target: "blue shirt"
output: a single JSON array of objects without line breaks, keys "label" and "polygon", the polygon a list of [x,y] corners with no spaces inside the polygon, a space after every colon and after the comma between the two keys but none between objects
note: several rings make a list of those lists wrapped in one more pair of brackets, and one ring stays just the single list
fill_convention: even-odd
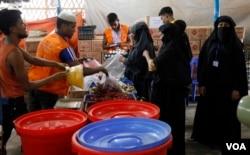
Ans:
[{"label": "blue shirt", "polygon": [[[77,59],[74,51],[71,47],[69,47],[64,49],[63,49],[60,53],[59,57],[62,62],[65,63],[69,63],[75,61]],[[60,32],[55,32],[58,34],[65,40],[66,40],[65,36],[64,35],[59,33]]]}]

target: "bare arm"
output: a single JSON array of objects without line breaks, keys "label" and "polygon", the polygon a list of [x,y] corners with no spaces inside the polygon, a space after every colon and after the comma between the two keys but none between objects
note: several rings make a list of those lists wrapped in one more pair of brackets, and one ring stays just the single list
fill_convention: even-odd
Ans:
[{"label": "bare arm", "polygon": [[107,41],[106,35],[104,33],[102,46],[105,51],[106,48],[106,50],[110,48],[112,44],[113,45],[115,44],[113,42],[108,44]]},{"label": "bare arm", "polygon": [[31,64],[38,66],[43,66],[54,67],[58,68],[62,70],[65,70],[65,66],[67,66],[67,65],[63,63],[59,63],[54,61],[51,61],[37,57],[31,55],[27,52],[20,48],[19,49],[22,53],[24,60],[30,63]]},{"label": "bare arm", "polygon": [[127,42],[120,43],[120,46],[125,46],[130,47],[134,44],[133,43],[132,41],[134,40],[130,37],[134,37],[131,35],[127,34]]},{"label": "bare arm", "polygon": [[77,61],[80,63],[84,63],[82,62],[88,59],[89,58],[83,57],[79,58],[77,58]]},{"label": "bare arm", "polygon": [[144,50],[143,55],[146,59],[149,64],[149,61],[152,60],[149,55],[148,51],[146,50]]},{"label": "bare arm", "polygon": [[[83,67],[83,74],[85,75],[89,75],[97,73],[102,72],[107,76],[109,75],[107,70],[102,66],[97,66],[99,67]],[[74,61],[67,64],[70,66],[70,67],[78,65],[80,65],[79,61],[77,60]]]},{"label": "bare arm", "polygon": [[7,66],[10,71],[15,75],[21,86],[24,91],[28,91],[39,88],[41,86],[53,81],[62,79],[66,76],[66,72],[59,72],[48,77],[40,80],[29,82],[26,69],[25,71],[24,68],[24,59],[23,52],[19,50],[15,50],[17,51],[12,51],[7,57]]},{"label": "bare arm", "polygon": [[107,78],[109,76],[108,72],[103,66],[99,66],[97,67],[92,68],[90,67],[84,67],[83,69],[84,75],[89,75],[97,73],[102,72],[105,74],[106,74]]},{"label": "bare arm", "polygon": [[153,59],[150,58],[149,53],[147,50],[144,50],[143,55],[146,59],[148,64],[148,70],[151,71],[155,71],[156,69],[156,67],[154,63]]},{"label": "bare arm", "polygon": [[198,92],[199,90],[200,95],[204,96],[206,93],[206,87],[204,86],[200,86],[202,87],[198,87]]}]

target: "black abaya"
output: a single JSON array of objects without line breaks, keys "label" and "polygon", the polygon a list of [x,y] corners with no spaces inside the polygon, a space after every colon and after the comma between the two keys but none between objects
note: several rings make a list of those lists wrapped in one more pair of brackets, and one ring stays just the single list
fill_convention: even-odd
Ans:
[{"label": "black abaya", "polygon": [[[198,103],[195,115],[192,138],[200,142],[211,145],[222,146],[229,141],[241,139],[241,127],[240,123],[237,119],[236,111],[239,100],[233,100],[231,96],[233,91],[238,91],[241,97],[248,94],[248,88],[245,61],[242,45],[234,32],[234,27],[231,28],[231,35],[227,43],[218,41],[217,35],[217,24],[214,31],[204,45],[199,56],[198,71],[198,75],[199,87],[205,87],[206,91],[205,95],[201,97]],[[217,20],[231,22],[230,18],[226,17],[222,17]],[[230,25],[234,26],[234,24],[230,22]],[[213,62],[218,61],[217,65]]]}]

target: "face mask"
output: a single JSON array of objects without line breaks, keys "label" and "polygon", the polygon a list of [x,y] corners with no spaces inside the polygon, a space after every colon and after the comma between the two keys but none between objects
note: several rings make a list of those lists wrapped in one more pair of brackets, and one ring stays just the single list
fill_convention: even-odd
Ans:
[{"label": "face mask", "polygon": [[221,27],[219,28],[218,28],[217,32],[217,36],[219,41],[224,44],[228,42],[229,41],[231,37],[231,32],[232,34],[231,29],[230,27]]}]

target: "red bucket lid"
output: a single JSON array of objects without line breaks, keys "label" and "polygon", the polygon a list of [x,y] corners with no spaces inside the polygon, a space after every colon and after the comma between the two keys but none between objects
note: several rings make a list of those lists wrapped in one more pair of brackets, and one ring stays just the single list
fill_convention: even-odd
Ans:
[{"label": "red bucket lid", "polygon": [[160,110],[158,106],[152,103],[148,102],[133,100],[111,100],[109,101],[105,101],[96,103],[90,106],[87,111],[88,111],[88,116],[90,120],[90,121],[94,122],[96,121],[114,118],[131,117],[140,117],[158,119],[160,115]]},{"label": "red bucket lid", "polygon": [[52,109],[48,110],[42,110],[28,113],[21,116],[14,120],[14,124],[18,133],[37,134],[45,134],[60,133],[62,132],[74,130],[83,127],[87,122],[88,118],[86,113],[80,111],[67,109]]}]

